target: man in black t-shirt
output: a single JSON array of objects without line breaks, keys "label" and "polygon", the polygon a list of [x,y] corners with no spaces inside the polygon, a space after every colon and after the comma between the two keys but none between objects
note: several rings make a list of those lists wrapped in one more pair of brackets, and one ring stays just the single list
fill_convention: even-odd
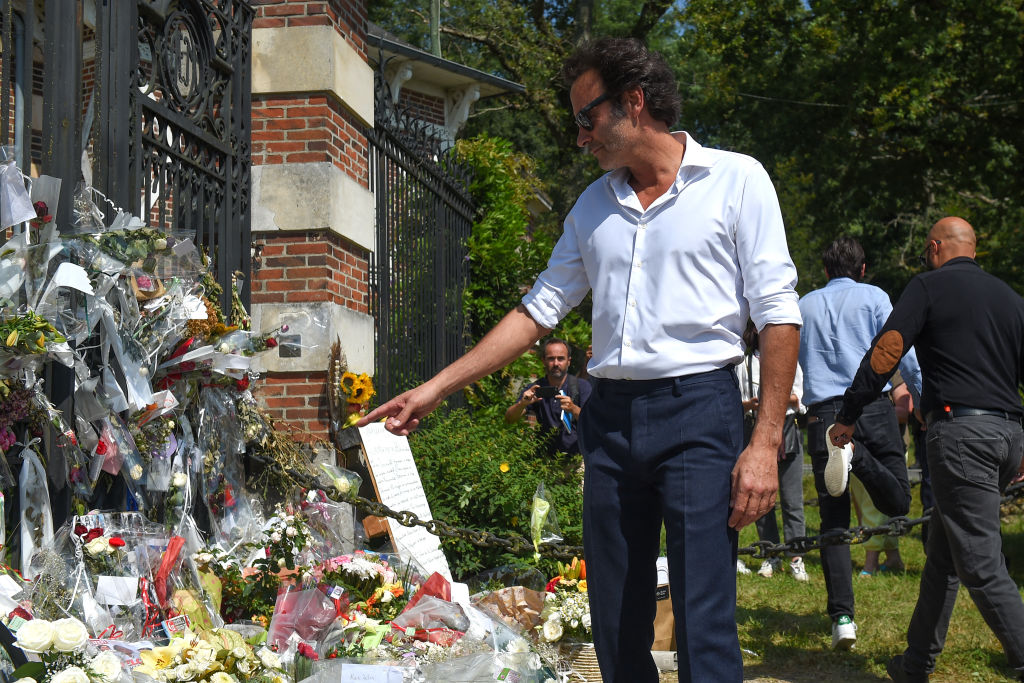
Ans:
[{"label": "man in black t-shirt", "polygon": [[849,443],[860,411],[876,395],[909,347],[915,346],[923,374],[922,409],[927,427],[927,457],[935,499],[919,596],[907,633],[908,648],[890,661],[887,670],[894,681],[926,681],[942,649],[960,583],[966,587],[981,614],[1002,645],[1019,679],[1024,680],[1024,603],[1003,559],[999,514],[1001,494],[1010,483],[1024,479],[1021,463],[1024,446],[1018,388],[1022,380],[1024,340],[1024,300],[1005,283],[982,270],[975,261],[976,236],[965,220],[949,216],[937,222],[929,233],[922,259],[931,271],[918,275],[908,285],[865,357],[845,397],[830,436],[837,447]]},{"label": "man in black t-shirt", "polygon": [[[578,421],[582,408],[591,395],[590,381],[568,375],[569,353],[567,342],[552,337],[542,345],[542,357],[546,374],[544,378],[526,388],[515,403],[507,410],[505,418],[508,423],[516,422],[526,413],[530,414],[549,436],[546,444],[549,455],[559,452],[573,454],[579,453],[578,440]],[[553,387],[554,391],[551,396],[544,397],[538,394],[546,393],[542,387]]]}]

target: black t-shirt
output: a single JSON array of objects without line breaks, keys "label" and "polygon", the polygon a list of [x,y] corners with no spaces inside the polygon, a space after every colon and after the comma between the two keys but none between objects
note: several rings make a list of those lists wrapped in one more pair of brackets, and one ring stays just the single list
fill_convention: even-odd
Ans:
[{"label": "black t-shirt", "polygon": [[899,359],[911,346],[915,347],[923,375],[922,410],[924,414],[948,404],[1003,411],[1019,416],[1022,412],[1018,388],[1024,363],[1024,300],[1007,284],[984,271],[972,258],[960,257],[949,261],[939,268],[916,276],[907,286],[889,318],[865,356],[851,386],[844,396],[844,407],[836,418],[845,424],[853,424],[865,405],[875,398],[894,370]]},{"label": "black t-shirt", "polygon": [[[549,452],[578,453],[578,425],[575,417],[570,421],[571,428],[567,428],[561,419],[561,410],[560,403],[557,397],[541,399],[541,400],[527,407],[526,411],[536,417],[541,428],[550,434],[550,439],[547,443]],[[592,387],[589,381],[577,377],[579,396],[578,400],[573,400],[581,409],[589,399],[592,391]],[[570,396],[569,383],[573,379],[568,377],[561,388]],[[551,386],[546,378],[542,378],[536,383],[540,386]]]}]

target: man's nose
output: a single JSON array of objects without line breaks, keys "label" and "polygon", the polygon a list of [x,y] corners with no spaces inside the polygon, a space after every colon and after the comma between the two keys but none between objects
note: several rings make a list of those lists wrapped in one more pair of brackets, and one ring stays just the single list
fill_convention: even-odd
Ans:
[{"label": "man's nose", "polygon": [[581,126],[578,126],[578,134],[576,144],[580,147],[585,147],[592,139],[592,131],[587,130]]}]

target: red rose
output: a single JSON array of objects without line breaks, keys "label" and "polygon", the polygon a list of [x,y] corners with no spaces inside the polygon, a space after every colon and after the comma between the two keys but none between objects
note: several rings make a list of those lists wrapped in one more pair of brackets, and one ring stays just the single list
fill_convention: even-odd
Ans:
[{"label": "red rose", "polygon": [[109,540],[109,544],[114,547],[123,547],[126,545],[124,540],[119,537],[111,537]]},{"label": "red rose", "polygon": [[272,337],[270,337],[266,340],[266,344],[268,348],[273,348],[278,346],[278,342],[276,338]]},{"label": "red rose", "polygon": [[89,530],[82,524],[76,524],[74,527],[74,534],[80,536],[84,536]]},{"label": "red rose", "polygon": [[298,653],[308,658],[315,661],[319,659],[318,655],[310,645],[306,643],[299,643],[298,648]]},{"label": "red rose", "polygon": [[248,376],[246,376],[236,381],[236,385],[239,391],[243,391],[247,390],[250,384],[250,380]]},{"label": "red rose", "polygon": [[87,543],[99,537],[103,536],[104,531],[103,528],[97,527],[88,531],[84,538],[83,537],[83,542]]},{"label": "red rose", "polygon": [[98,443],[95,451],[97,455],[105,455],[108,451],[108,447],[106,443],[101,439]]},{"label": "red rose", "polygon": [[36,212],[37,217],[43,218],[47,214],[48,210],[46,202],[38,201],[33,204],[33,207]]}]

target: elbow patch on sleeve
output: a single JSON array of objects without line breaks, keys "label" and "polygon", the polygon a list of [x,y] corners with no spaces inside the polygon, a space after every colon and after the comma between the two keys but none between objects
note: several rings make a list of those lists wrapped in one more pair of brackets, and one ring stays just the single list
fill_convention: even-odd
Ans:
[{"label": "elbow patch on sleeve", "polygon": [[871,354],[870,361],[870,368],[879,375],[887,375],[893,372],[897,366],[903,354],[903,341],[902,336],[897,330],[890,330],[880,337]]}]

